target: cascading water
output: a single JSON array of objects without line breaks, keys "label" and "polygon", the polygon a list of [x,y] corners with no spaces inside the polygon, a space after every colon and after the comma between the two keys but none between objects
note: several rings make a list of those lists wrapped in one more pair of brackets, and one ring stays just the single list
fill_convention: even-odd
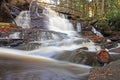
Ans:
[{"label": "cascading water", "polygon": [[[86,47],[88,48],[88,51],[95,51],[100,49],[100,47],[99,46],[95,46],[94,42],[91,41],[87,39],[83,38],[80,35],[78,38],[77,34],[78,35],[76,31],[74,30],[73,26],[69,21],[69,20],[65,18],[65,16],[58,13],[52,10],[48,7],[45,7],[44,11],[43,9],[43,13],[46,17],[48,19],[44,22],[47,24],[47,29],[53,31],[57,31],[59,34],[57,35],[61,35],[61,33],[65,33],[67,36],[63,37],[65,38],[60,38],[60,36],[55,35],[48,32],[46,35],[46,33],[41,35],[43,37],[42,40],[41,42],[41,40],[39,41],[40,40],[36,41],[30,43],[33,44],[29,46],[33,47],[34,45],[34,48],[32,48],[32,51],[28,51],[27,54],[29,55],[40,56],[40,57],[42,56],[51,58],[55,58],[55,56],[59,56],[61,54],[65,54],[66,51],[73,51],[79,48]],[[78,21],[76,28],[77,26],[77,31],[80,32],[81,32],[81,25]],[[74,57],[76,54],[69,53],[69,55],[72,55]],[[39,16],[39,13],[37,12],[38,17],[39,17],[42,15]],[[45,39],[43,38],[48,37]],[[52,34],[52,38],[51,36]],[[69,56],[68,58],[70,58]],[[58,38],[55,38],[56,37]],[[36,50],[33,50],[34,49]]]},{"label": "cascading water", "polygon": [[81,30],[81,23],[79,22],[77,22],[77,27],[76,25],[77,31],[77,32],[81,32],[82,28]]},{"label": "cascading water", "polygon": [[[18,27],[19,26],[23,28],[30,28],[31,23],[30,25],[31,22],[30,13],[29,11],[21,11],[17,17],[16,17],[14,21],[16,21],[12,23],[16,23]],[[9,35],[9,38],[13,39],[17,38],[20,39],[20,33],[19,32],[15,32],[15,33]]]},{"label": "cascading water", "polygon": [[96,34],[98,36],[103,37],[103,35],[93,27],[92,28],[92,32]]},{"label": "cascading water", "polygon": [[15,79],[20,80],[82,80],[80,79],[85,80],[88,78],[89,72],[89,71],[91,67],[83,65],[79,65],[71,63],[58,61],[53,59],[43,57],[39,56],[28,55],[24,54],[27,52],[23,51],[15,50],[0,48],[0,72],[1,76],[0,74],[1,79],[6,80],[17,80]]},{"label": "cascading water", "polygon": [[21,27],[24,28],[30,28],[31,19],[30,18],[30,12],[28,11],[24,11],[20,12],[20,13],[15,19],[16,24]]},{"label": "cascading water", "polygon": [[[85,42],[86,44],[86,46],[84,45],[84,47],[87,47],[90,45],[87,45],[91,43],[89,42],[88,41],[88,40],[79,36],[79,38],[77,33],[74,29],[73,26],[69,21],[69,20],[64,17],[66,16],[60,16],[59,13],[56,12],[50,9],[50,6],[46,6],[46,8],[44,5],[45,8],[40,7],[40,4],[39,3],[40,1],[42,6],[43,4],[41,0],[35,1],[37,0],[33,1],[32,1],[30,5],[30,9],[29,11],[25,11],[21,12],[17,19],[15,20],[18,25],[22,26],[24,28],[30,28],[30,24],[31,25],[37,26],[43,29],[44,24],[46,24],[47,28],[48,29],[53,31],[57,31],[58,33],[62,33],[66,34],[66,37],[63,38],[63,36],[60,40],[60,36],[52,34],[48,32],[43,32],[39,35],[36,36],[42,36],[40,37],[44,39],[41,39],[36,42],[42,45],[38,46],[41,48],[42,47],[40,46],[45,47],[49,46],[60,47],[68,50],[73,49],[71,50],[82,47],[83,45],[82,43]],[[76,26],[79,33],[81,30],[81,24],[79,23],[77,23],[77,26]],[[50,3],[51,1],[54,2],[53,0],[49,1],[43,0],[43,2]],[[90,46],[90,47],[94,48],[93,46],[95,46],[92,42],[92,46]],[[91,48],[88,50],[97,50],[95,49],[91,49]],[[47,19],[43,19],[43,17],[45,18]],[[47,37],[46,39],[43,38]],[[59,0],[58,0],[58,4],[59,2]],[[34,43],[33,41],[32,45]],[[42,17],[42,22],[41,20]],[[40,41],[42,40],[42,42]]]},{"label": "cascading water", "polygon": [[9,36],[10,39],[19,39],[20,35],[20,33],[18,32],[11,34]]},{"label": "cascading water", "polygon": [[[58,16],[60,15],[58,13],[54,11],[49,8],[46,8],[47,11],[45,12],[48,14],[46,14],[49,20],[48,25],[49,30],[57,31],[60,32],[68,34],[68,36],[75,36],[77,34],[74,30],[73,26],[69,21],[68,19],[65,19],[65,17]],[[76,34],[75,35],[75,33],[76,33]]]}]

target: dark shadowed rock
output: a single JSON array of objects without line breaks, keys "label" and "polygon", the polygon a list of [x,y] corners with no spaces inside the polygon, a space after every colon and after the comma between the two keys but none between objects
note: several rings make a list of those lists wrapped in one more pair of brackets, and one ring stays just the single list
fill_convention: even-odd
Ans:
[{"label": "dark shadowed rock", "polygon": [[118,43],[114,42],[109,42],[105,41],[107,42],[101,42],[100,46],[101,46],[102,49],[109,49],[114,48],[118,46]]},{"label": "dark shadowed rock", "polygon": [[30,12],[31,22],[31,26],[34,27],[35,27],[35,26],[40,28],[41,29],[46,29],[45,25],[46,26],[45,20],[46,22],[48,20],[46,16],[43,14],[43,9],[45,9],[41,6],[37,4],[37,1],[32,1],[30,7]]}]

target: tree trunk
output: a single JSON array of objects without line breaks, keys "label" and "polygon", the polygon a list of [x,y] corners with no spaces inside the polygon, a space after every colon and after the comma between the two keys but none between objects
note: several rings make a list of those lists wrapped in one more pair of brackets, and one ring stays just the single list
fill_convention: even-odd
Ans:
[{"label": "tree trunk", "polygon": [[104,11],[105,5],[105,0],[102,0],[102,4],[101,11],[101,17],[105,16],[104,15]]}]

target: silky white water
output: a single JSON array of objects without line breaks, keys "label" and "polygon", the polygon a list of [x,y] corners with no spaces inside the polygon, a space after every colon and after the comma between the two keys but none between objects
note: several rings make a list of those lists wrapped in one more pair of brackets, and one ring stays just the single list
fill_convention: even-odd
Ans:
[{"label": "silky white water", "polygon": [[[45,6],[45,8],[42,13],[38,13],[40,12],[37,10],[41,10],[40,4],[39,4],[39,0],[38,1],[38,2],[36,1],[32,1],[30,6],[30,10],[28,11],[22,11],[15,20],[18,24],[19,25],[20,25],[24,28],[29,28],[31,27],[30,24],[35,22],[35,24],[35,25],[39,25],[43,22],[39,22],[42,20],[39,20],[41,15],[42,16],[45,15],[46,19],[44,19],[43,24],[47,24],[47,29],[54,31],[56,31],[60,33],[65,33],[67,36],[63,38],[60,39],[60,35],[62,34],[59,34],[59,36],[54,34],[49,33],[45,34],[47,33],[41,35],[37,35],[37,36],[41,36],[41,40],[43,41],[38,41],[36,42],[35,40],[35,43],[39,43],[41,44],[38,48],[38,49],[49,46],[49,48],[54,46],[55,47],[60,48],[64,50],[66,49],[67,50],[71,50],[76,49],[81,47],[85,47],[89,48],[87,49],[91,51],[95,51],[99,49],[100,49],[100,47],[96,47],[94,43],[91,41],[81,37],[77,32],[81,32],[81,25],[78,21],[76,28],[77,26],[77,31],[75,31],[73,26],[67,18],[66,20],[66,17],[62,15],[61,17],[60,14],[52,10],[49,6]],[[48,36],[52,38],[49,39],[48,37],[48,40],[44,39],[45,35],[47,38]],[[40,2],[44,2],[46,1],[46,3],[49,3],[50,1],[43,0],[43,1]],[[36,16],[36,18],[35,21],[31,18],[35,18]],[[35,17],[29,16],[31,15],[35,16]],[[34,11],[35,9],[35,13]],[[36,20],[37,18],[37,22]]]},{"label": "silky white water", "polygon": [[101,33],[98,31],[93,27],[92,28],[92,32],[96,34],[98,36],[103,37],[102,33]]},{"label": "silky white water", "polygon": [[15,33],[9,35],[9,38],[12,39],[19,39],[20,35],[20,33],[19,32],[15,32]]},{"label": "silky white water", "polygon": [[46,16],[48,17],[49,23],[48,21],[48,26],[49,30],[57,31],[60,32],[68,34],[68,36],[76,36],[77,34],[74,29],[73,26],[69,21],[69,20],[64,17],[59,16],[59,14],[58,13],[54,11],[49,8],[46,8]]},{"label": "silky white water", "polygon": [[[87,79],[88,78],[89,70],[91,67],[83,65],[70,63],[66,62],[58,61],[53,59],[40,56],[26,55],[27,51],[23,51],[10,49],[0,48],[0,68],[1,66],[0,71],[1,71],[0,73],[4,75],[1,75],[1,78],[4,80],[17,80],[15,79],[20,80],[78,80],[82,79],[83,80],[83,78]],[[3,71],[4,66],[5,68]]]},{"label": "silky white water", "polygon": [[[80,48],[84,47],[88,47],[89,52],[90,51],[94,51],[94,52],[100,49],[100,47],[98,46],[92,46],[95,44],[91,42],[89,43],[83,43],[79,45],[74,45],[76,44],[71,45],[61,46],[44,46],[46,47],[42,46],[38,49],[32,50],[33,51],[28,51],[28,53],[26,54],[32,55],[41,56],[48,57],[52,57],[56,55],[58,55],[62,53],[64,53],[64,51],[74,51],[74,50],[79,48],[82,47]],[[89,47],[90,46],[92,47]]]},{"label": "silky white water", "polygon": [[81,23],[79,22],[77,22],[77,27],[76,25],[77,29],[76,31],[78,32],[81,32],[82,28],[81,30]]},{"label": "silky white water", "polygon": [[24,11],[20,12],[20,13],[15,19],[16,24],[21,27],[24,28],[30,28],[30,23],[31,21],[30,16],[30,12],[28,11]]},{"label": "silky white water", "polygon": [[[53,56],[57,54],[59,54],[64,51],[67,50],[71,51],[79,48],[86,47],[87,47],[89,51],[95,51],[101,48],[99,46],[95,46],[95,44],[91,41],[87,39],[83,38],[80,35],[79,37],[77,33],[74,29],[73,26],[68,19],[67,20],[64,16],[60,16],[59,13],[56,12],[47,7],[45,7],[45,9],[42,14],[46,15],[46,16],[48,20],[46,21],[45,21],[47,25],[47,27],[49,30],[56,31],[60,33],[64,33],[67,35],[66,38],[59,39],[53,40],[53,38],[49,39],[51,40],[46,40],[46,39],[43,41],[33,41],[33,43],[36,42],[35,45],[38,42],[40,45],[36,48],[35,49],[35,50],[30,51],[26,51],[28,52],[24,54],[26,54],[34,56],[34,55],[36,56],[40,56],[40,57],[42,56],[51,58]],[[36,3],[33,4],[33,1],[30,6],[31,6],[30,11],[22,11],[17,17],[15,20],[17,24],[18,25],[23,27],[21,28],[28,28],[32,27],[29,25],[33,22],[31,22],[31,16],[29,16],[35,14],[37,19],[38,19],[38,21],[39,21],[41,14],[41,13],[36,12],[32,14],[32,9],[33,9],[37,10],[39,5]],[[80,23],[78,23],[77,28],[78,28],[78,32],[82,31],[81,30],[81,26]],[[55,37],[57,37],[57,35],[52,35]],[[39,14],[38,18],[37,17],[38,13]],[[15,36],[17,35],[14,35],[11,37]],[[58,34],[60,35],[62,34]],[[33,6],[35,7],[32,7]]]}]

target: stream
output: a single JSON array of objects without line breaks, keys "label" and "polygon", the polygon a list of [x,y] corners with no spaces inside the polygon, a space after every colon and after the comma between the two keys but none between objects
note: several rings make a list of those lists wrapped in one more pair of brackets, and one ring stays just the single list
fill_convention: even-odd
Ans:
[{"label": "stream", "polygon": [[[87,80],[89,76],[89,72],[92,67],[87,65],[74,63],[66,61],[62,61],[66,59],[65,58],[60,60],[58,60],[55,58],[61,54],[64,54],[67,50],[68,55],[71,55],[70,51],[73,51],[77,49],[85,47],[86,48],[88,48],[88,51],[94,52],[97,50],[101,49],[101,47],[90,40],[86,38],[79,34],[81,31],[81,24],[78,22],[76,26],[77,28],[77,30],[75,30],[73,26],[70,22],[66,17],[66,16],[60,13],[56,12],[49,7],[51,6],[46,6],[43,8],[42,9],[39,5],[39,0],[37,1],[33,0],[30,5],[29,11],[21,11],[19,15],[15,18],[15,22],[16,22],[19,27],[20,25],[23,29],[27,29],[31,28],[36,27],[39,29],[48,30],[48,32],[41,32],[41,34],[36,35],[39,37],[40,35],[40,39],[29,42],[27,48],[29,49],[28,51],[24,50],[14,49],[9,48],[5,48],[1,47],[0,50],[0,80]],[[14,33],[16,34],[10,35],[10,38],[17,38],[19,37],[19,33]],[[55,1],[53,0],[52,3],[55,4],[59,4],[59,0]],[[43,2],[50,3],[50,0],[43,0]],[[99,33],[95,31],[95,30],[93,27],[93,32],[95,33]],[[102,37],[102,34],[98,34],[96,35],[101,35]],[[26,44],[22,45],[25,46],[26,46]],[[53,31],[52,33],[49,31]],[[62,57],[65,55],[61,56]]]}]

